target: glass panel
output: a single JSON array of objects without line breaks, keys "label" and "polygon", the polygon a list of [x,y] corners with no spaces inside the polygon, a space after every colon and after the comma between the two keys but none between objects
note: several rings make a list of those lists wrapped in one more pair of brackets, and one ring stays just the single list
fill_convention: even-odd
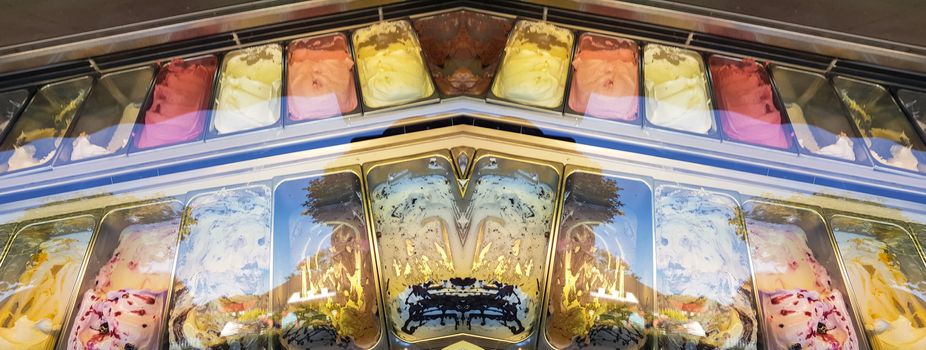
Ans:
[{"label": "glass panel", "polygon": [[[70,330],[66,339],[68,349],[157,349],[175,257],[183,203],[172,201],[124,208],[111,211],[104,217],[81,283],[76,295],[80,296],[65,330]],[[64,348],[64,344],[59,344],[59,348]]]},{"label": "glass panel", "polygon": [[296,40],[288,45],[287,76],[287,116],[290,121],[306,121],[322,119],[359,112],[356,86],[354,80],[354,64],[347,37],[340,33]]},{"label": "glass panel", "polygon": [[854,293],[864,327],[875,349],[926,349],[926,279],[926,268],[908,233],[899,227],[891,224],[836,215],[832,219],[833,229],[849,282]]},{"label": "glass panel", "polygon": [[655,44],[649,44],[644,47],[644,84],[646,92],[646,116],[648,122],[657,126],[677,130],[699,134],[711,134],[715,129],[704,64],[700,55],[695,51]]},{"label": "glass panel", "polygon": [[631,40],[584,32],[579,38],[575,56],[572,62],[572,81],[570,89],[568,106],[571,111],[581,115],[619,121],[634,122],[639,120],[640,85],[639,80],[640,71],[638,45]]},{"label": "glass panel", "polygon": [[512,20],[469,11],[455,11],[447,13],[415,19],[413,23],[424,51],[432,77],[442,95],[447,96],[469,95],[474,96],[485,96],[498,67],[500,56],[512,27]]},{"label": "glass panel", "polygon": [[347,348],[372,348],[380,338],[381,328],[370,240],[365,222],[362,188],[358,175],[345,172],[304,179],[285,181],[275,191],[274,221],[273,292],[274,323],[279,335],[276,339],[276,346],[283,349]]},{"label": "glass panel", "polygon": [[13,125],[8,136],[0,146],[0,173],[32,168],[49,164],[54,157],[63,137],[69,128],[74,117],[91,87],[93,79],[88,76],[43,86]]},{"label": "glass panel", "polygon": [[242,188],[227,189],[195,196],[188,203],[181,232],[168,327],[170,346],[185,348],[239,348],[246,349],[265,348],[267,344],[266,334],[270,328],[269,308],[271,216],[270,189],[265,186],[254,186]]},{"label": "glass panel", "polygon": [[229,52],[224,57],[219,80],[215,111],[212,120],[212,133],[217,134],[226,134],[261,128],[275,124],[279,121],[281,100],[283,67],[282,62],[282,46],[275,44],[248,48]]},{"label": "glass panel", "polygon": [[211,102],[212,88],[216,73],[217,59],[214,55],[186,60],[176,59],[167,64],[160,70],[151,100],[143,119],[140,120],[139,135],[135,138],[134,145],[137,149],[146,149],[192,141],[202,138],[208,108]]},{"label": "glass panel", "polygon": [[46,349],[52,346],[61,328],[81,272],[84,258],[91,240],[96,222],[96,217],[86,215],[37,223],[24,227],[15,236],[8,254],[0,267],[0,349]]},{"label": "glass panel", "polygon": [[381,22],[354,32],[352,38],[357,61],[360,84],[365,105],[372,108],[388,107],[412,102],[433,96],[434,89],[421,54],[421,47],[408,21],[392,21],[390,22]]},{"label": "glass panel", "polygon": [[906,90],[900,90],[897,94],[908,113],[913,119],[914,123],[921,133],[921,137],[926,137],[926,93],[918,91]]},{"label": "glass panel", "polygon": [[737,203],[728,195],[707,191],[662,185],[656,188],[655,208],[657,305],[657,328],[660,332],[659,343],[661,347],[669,349],[712,348],[725,349],[756,348],[758,327],[745,232]]},{"label": "glass panel", "polygon": [[0,264],[2,264],[2,261],[12,237],[15,229],[15,224],[9,224],[5,225],[0,225]]},{"label": "glass panel", "polygon": [[764,331],[768,349],[859,349],[859,340],[853,313],[847,303],[845,286],[834,249],[823,217],[811,210],[780,204],[758,201],[748,201],[743,205],[757,292],[762,306]]},{"label": "glass panel", "polygon": [[792,135],[782,114],[778,107],[774,91],[765,67],[748,58],[743,60],[713,55],[709,59],[710,74],[715,91],[716,101],[723,133],[726,139],[751,144],[786,150],[791,148]]},{"label": "glass panel", "polygon": [[2,139],[7,129],[11,126],[19,112],[25,104],[26,100],[29,96],[29,92],[26,90],[17,90],[0,93],[0,139]]},{"label": "glass panel", "polygon": [[438,154],[373,167],[367,175],[371,196],[375,229],[377,233],[388,322],[394,335],[404,342],[418,342],[439,337],[472,335],[469,341],[486,346],[483,337],[509,343],[525,341],[537,328],[548,245],[559,179],[558,171],[548,166],[495,156],[476,157],[469,180],[458,182],[449,158]]},{"label": "glass panel", "polygon": [[97,83],[77,117],[74,127],[69,131],[61,149],[62,153],[57,164],[121,153],[127,146],[142,105],[145,101],[154,75],[154,70],[150,66],[136,69],[104,75]]},{"label": "glass panel", "polygon": [[652,193],[648,185],[641,181],[577,172],[566,178],[563,212],[555,250],[546,324],[546,337],[552,347],[559,349],[576,347],[596,349],[643,349],[652,337],[652,314],[654,299],[652,216]]},{"label": "glass panel", "polygon": [[926,173],[926,147],[903,113],[893,100],[889,92],[879,85],[837,77],[834,83],[856,124],[864,136],[872,158],[880,164],[901,169]]},{"label": "glass panel", "polygon": [[821,75],[775,66],[771,70],[774,81],[786,110],[802,153],[830,158],[863,163],[867,160],[863,143],[852,125],[830,83]]},{"label": "glass panel", "polygon": [[531,106],[554,109],[561,106],[566,85],[574,39],[573,33],[567,29],[555,26],[547,22],[519,21],[515,26],[507,43],[500,70],[492,88],[492,94],[496,97]]}]

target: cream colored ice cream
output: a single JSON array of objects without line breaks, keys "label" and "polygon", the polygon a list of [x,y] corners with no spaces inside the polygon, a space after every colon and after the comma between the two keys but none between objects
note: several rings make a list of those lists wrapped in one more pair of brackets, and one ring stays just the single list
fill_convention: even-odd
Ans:
[{"label": "cream colored ice cream", "polygon": [[522,21],[517,23],[506,46],[500,70],[492,87],[492,93],[497,97],[528,105],[546,108],[554,108],[562,104],[571,57],[571,52],[574,40],[572,32],[567,29],[555,26],[547,22]]},{"label": "cream colored ice cream", "polygon": [[821,147],[818,143],[800,105],[796,103],[788,103],[786,109],[794,132],[799,144],[805,149],[815,154],[822,155],[852,161],[856,159],[854,148],[854,142],[844,133],[838,135],[835,143]]},{"label": "cream colored ice cream", "polygon": [[0,343],[0,349],[44,349],[52,344],[63,322],[69,301],[82,267],[82,262],[91,238],[92,232],[86,231],[65,235],[57,236],[41,243],[17,284],[0,288]]},{"label": "cream colored ice cream", "polygon": [[364,104],[372,108],[388,107],[411,102],[431,96],[435,91],[421,54],[421,48],[413,33],[411,25],[406,21],[393,21],[391,22],[381,22],[354,32],[352,38],[356,54],[356,61]]},{"label": "cream colored ice cream", "polygon": [[220,134],[255,129],[273,124],[278,121],[280,114],[282,78],[282,47],[276,44],[272,44],[231,52],[226,56],[220,80],[216,109],[213,119],[214,128]]},{"label": "cream colored ice cream", "polygon": [[[29,168],[46,164],[53,159],[56,154],[58,144],[70,124],[71,120],[87,94],[87,90],[81,89],[75,93],[75,97],[63,104],[47,107],[54,111],[55,115],[52,119],[54,127],[29,130],[22,130],[19,135],[7,135],[7,138],[16,137],[12,145],[13,151],[7,162],[5,171],[11,171]],[[20,118],[38,117],[24,113]],[[42,144],[41,149],[38,144]]]},{"label": "cream colored ice cream", "polygon": [[660,315],[657,326],[668,334],[659,343],[670,348],[697,346],[716,348],[752,348],[756,346],[758,324],[752,296],[752,283],[746,243],[739,223],[738,206],[732,198],[708,191],[666,186],[661,186],[656,189],[655,220],[657,311]]},{"label": "cream colored ice cream", "polygon": [[830,290],[831,280],[825,268],[818,263],[807,243],[806,234],[801,228],[795,225],[776,224],[749,219],[746,223],[749,231],[749,240],[754,271],[756,275],[756,287],[760,290],[767,291],[805,289],[822,292]]},{"label": "cream colored ice cream", "polygon": [[658,126],[696,133],[705,134],[712,130],[714,124],[703,63],[697,53],[693,51],[653,44],[648,44],[644,50],[644,84],[646,92],[646,115],[649,122]]},{"label": "cream colored ice cream", "polygon": [[872,237],[836,230],[835,234],[850,284],[855,294],[863,323],[873,343],[883,349],[926,349],[926,296],[921,285],[924,281],[909,281],[886,244]]},{"label": "cream colored ice cream", "polygon": [[140,108],[140,104],[134,103],[129,103],[123,110],[122,117],[116,125],[112,126],[113,132],[109,139],[109,143],[103,146],[95,144],[91,141],[89,135],[83,133],[73,140],[70,160],[74,161],[89,158],[111,154],[121,149],[127,145],[136,119],[139,113]]}]

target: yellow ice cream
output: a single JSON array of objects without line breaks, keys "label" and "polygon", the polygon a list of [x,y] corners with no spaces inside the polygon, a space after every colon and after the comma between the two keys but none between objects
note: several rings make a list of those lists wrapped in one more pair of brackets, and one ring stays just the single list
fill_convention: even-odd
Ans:
[{"label": "yellow ice cream", "polygon": [[646,93],[646,115],[649,122],[662,127],[704,134],[712,129],[713,121],[702,62],[696,52],[672,47],[650,44],[644,50],[644,73]]},{"label": "yellow ice cream", "polygon": [[281,46],[274,44],[258,47],[250,48],[230,53],[226,59],[221,79],[214,124],[215,129],[221,134],[258,128],[275,123],[279,117],[281,88],[282,84],[282,50]]},{"label": "yellow ice cream", "polygon": [[888,245],[871,237],[851,233],[836,231],[836,237],[846,268],[848,278],[857,298],[865,328],[874,343],[882,349],[926,349],[926,301],[922,300],[923,290],[914,282],[909,281],[892,254],[888,252]]},{"label": "yellow ice cream", "polygon": [[353,42],[356,49],[357,65],[364,104],[373,108],[388,107],[415,101],[432,95],[434,89],[420,52],[421,48],[411,31],[411,26],[405,21],[396,21],[392,22],[382,22],[356,31],[353,35]]},{"label": "yellow ice cream", "polygon": [[42,242],[17,284],[11,288],[3,287],[4,299],[0,305],[0,349],[43,349],[50,345],[61,326],[68,302],[80,272],[82,261],[91,237],[90,230],[65,236],[61,236]]},{"label": "yellow ice cream", "polygon": [[492,88],[493,94],[498,97],[533,106],[548,108],[554,108],[562,104],[574,38],[569,30],[544,22],[523,21],[518,23],[505,49],[505,54],[499,74]]}]

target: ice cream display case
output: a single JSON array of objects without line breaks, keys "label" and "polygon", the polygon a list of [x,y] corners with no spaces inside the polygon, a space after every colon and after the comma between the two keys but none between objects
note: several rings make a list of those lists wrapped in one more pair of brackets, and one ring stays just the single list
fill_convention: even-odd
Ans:
[{"label": "ice cream display case", "polygon": [[84,57],[64,46],[0,54],[0,349],[9,349],[897,349],[926,349],[926,165],[922,109],[926,68],[887,49],[856,55],[865,44],[635,3],[570,1],[346,1],[275,4],[139,29],[132,39],[118,35],[82,41]]}]

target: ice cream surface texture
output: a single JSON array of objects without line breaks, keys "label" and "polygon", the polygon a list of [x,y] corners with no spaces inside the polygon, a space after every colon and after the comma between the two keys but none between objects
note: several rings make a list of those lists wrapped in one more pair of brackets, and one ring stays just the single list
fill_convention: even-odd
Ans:
[{"label": "ice cream surface texture", "polygon": [[639,61],[638,48],[635,42],[625,39],[615,38],[586,33],[580,36],[576,55],[572,62],[573,74],[569,98],[569,108],[581,114],[607,119],[629,121],[638,121],[639,101]]},{"label": "ice cream surface texture", "polygon": [[714,125],[703,62],[696,52],[678,48],[652,44],[647,44],[644,49],[644,84],[646,92],[646,115],[649,122],[662,127],[702,134],[708,133]]},{"label": "ice cream surface texture", "polygon": [[124,127],[124,125],[133,125],[138,115],[140,109],[140,105],[136,103],[130,103],[123,109],[121,121],[117,125],[112,127],[113,131],[108,143],[104,145],[98,145],[92,142],[89,135],[85,134],[80,135],[73,141],[70,159],[73,161],[90,158],[111,154],[125,147],[128,143],[131,131],[131,127]]},{"label": "ice cream surface texture", "polygon": [[486,93],[496,72],[501,54],[512,26],[510,19],[468,11],[454,11],[433,16],[415,19],[414,26],[421,42],[432,77],[441,93],[448,96],[465,95],[479,96]]},{"label": "ice cream surface texture", "polygon": [[[92,231],[85,231],[54,236],[40,243],[33,254],[18,282],[0,286],[0,349],[30,349],[41,350],[51,346],[61,327],[82,267],[82,262],[92,235]],[[14,268],[8,258],[4,260],[4,268]]]},{"label": "ice cream surface texture", "polygon": [[321,119],[346,114],[356,109],[358,103],[354,77],[354,62],[349,51],[348,38],[342,34],[339,33],[325,36],[298,40],[289,45],[287,100],[288,118],[296,121]]},{"label": "ice cream surface texture", "polygon": [[773,223],[751,219],[746,219],[749,236],[749,242],[756,286],[763,308],[766,336],[769,349],[788,349],[798,343],[801,349],[859,349],[858,338],[841,292],[833,287],[827,271],[817,260],[814,253],[808,245],[806,233],[797,225]]},{"label": "ice cream surface texture", "polygon": [[[809,125],[802,109],[800,105],[796,103],[787,103],[786,110],[791,121],[799,144],[805,149],[815,154],[851,161],[856,159],[853,140],[844,133],[838,135],[835,143],[823,146],[819,144],[817,139],[812,132],[815,127]],[[818,132],[824,132],[822,129]]]},{"label": "ice cream surface texture", "polygon": [[280,102],[282,83],[282,46],[275,44],[249,48],[231,52],[225,56],[220,82],[215,112],[213,118],[213,125],[218,134],[223,134],[259,128],[273,124],[279,120]]},{"label": "ice cream surface texture", "polygon": [[85,292],[74,316],[74,321],[68,341],[68,349],[100,349],[119,348],[152,349],[157,348],[165,302],[170,285],[180,220],[176,219],[154,223],[130,225],[119,234],[119,242],[110,259],[96,274],[94,286]]},{"label": "ice cream surface texture", "polygon": [[429,97],[434,93],[434,88],[421,54],[421,48],[408,21],[391,21],[381,22],[354,32],[352,38],[356,55],[359,77],[364,104],[372,108],[380,108],[408,103]]},{"label": "ice cream surface texture", "polygon": [[[842,231],[837,226],[834,233],[844,262],[849,283],[855,293],[862,320],[872,342],[876,348],[887,349],[919,349],[926,348],[926,304],[923,281],[910,281],[905,274],[904,269],[924,269],[918,256],[912,259],[913,265],[902,266],[892,251],[896,247],[889,247],[886,243],[868,235]],[[905,244],[912,245],[912,241],[905,239]],[[898,229],[897,234],[906,234]]]},{"label": "ice cream surface texture", "polygon": [[712,55],[709,65],[714,88],[718,97],[717,101],[723,133],[730,139],[742,142],[782,149],[790,148],[790,140],[785,131],[784,125],[785,121],[775,102],[771,83],[764,68],[752,59],[736,60]]},{"label": "ice cream surface texture", "polygon": [[545,108],[554,108],[562,104],[574,39],[573,32],[546,22],[526,21],[517,22],[506,46],[500,70],[492,89],[493,94],[498,97],[527,105]]},{"label": "ice cream surface texture", "polygon": [[657,188],[655,205],[657,312],[661,313],[657,326],[667,334],[659,340],[661,345],[671,348],[685,348],[696,345],[705,347],[727,349],[756,347],[758,326],[752,293],[752,285],[748,253],[736,202],[731,198],[721,194],[700,190],[663,185]]},{"label": "ice cream surface texture", "polygon": [[136,142],[137,147],[143,149],[175,144],[195,140],[201,136],[204,128],[209,96],[212,94],[212,86],[217,64],[215,56],[210,56],[199,59],[187,60],[176,59],[162,69],[157,80],[150,106],[145,113],[144,122]]},{"label": "ice cream surface texture", "polygon": [[170,347],[197,348],[226,347],[244,349],[259,349],[267,346],[264,334],[269,328],[268,303],[270,256],[270,225],[271,219],[270,190],[265,185],[233,189],[226,189],[194,197],[187,206],[188,218],[181,229],[181,242],[179,247],[171,311],[168,323]]},{"label": "ice cream surface texture", "polygon": [[480,159],[475,164],[466,192],[462,196],[453,168],[445,158],[436,156],[408,160],[375,168],[369,175],[375,230],[382,236],[379,240],[386,308],[393,333],[404,341],[421,341],[464,333],[515,342],[527,339],[539,321],[540,296],[548,243],[547,234],[551,229],[557,179],[551,168],[533,168],[519,161],[493,157]]}]

